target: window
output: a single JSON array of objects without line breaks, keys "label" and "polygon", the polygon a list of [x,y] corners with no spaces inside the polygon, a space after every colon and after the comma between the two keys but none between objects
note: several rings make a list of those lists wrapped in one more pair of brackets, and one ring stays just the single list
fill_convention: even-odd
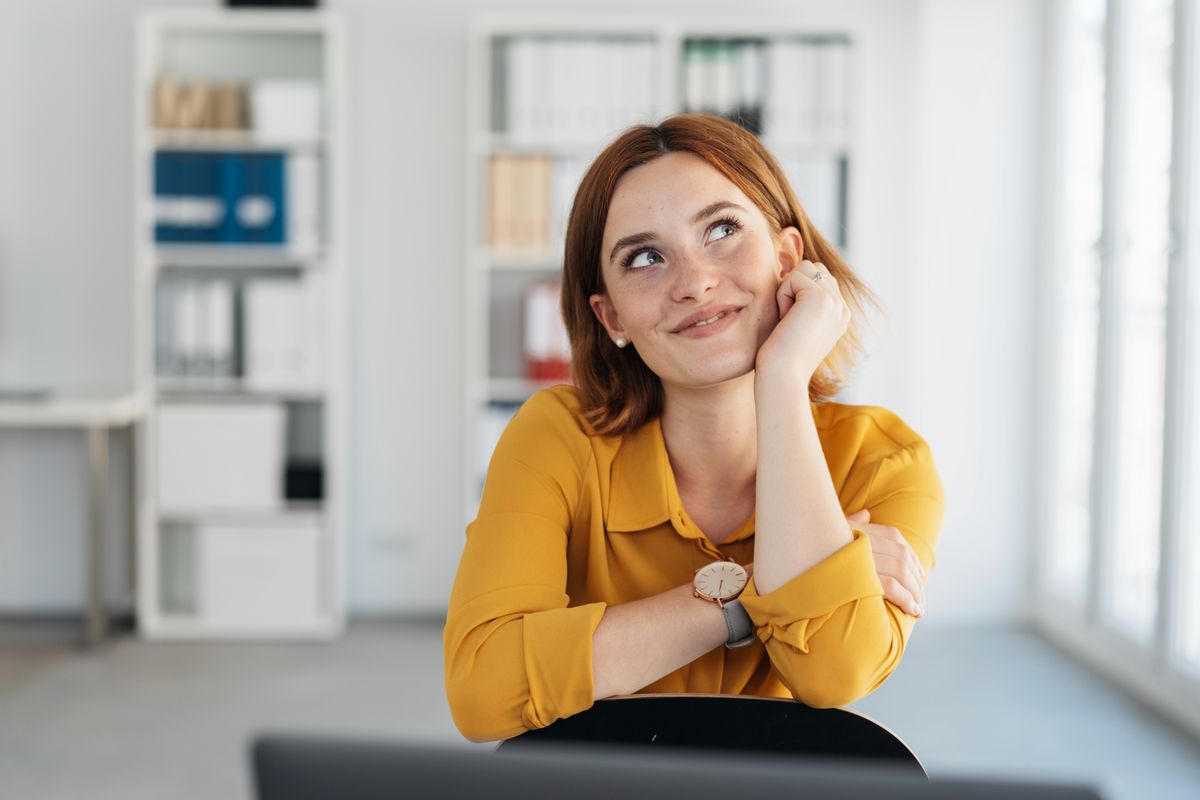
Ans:
[{"label": "window", "polygon": [[1111,327],[1118,335],[1111,362],[1115,385],[1114,444],[1110,465],[1113,470],[1113,527],[1109,534],[1112,549],[1101,581],[1100,602],[1106,619],[1139,642],[1149,642],[1155,628],[1161,518],[1165,394],[1166,318],[1172,134],[1172,56],[1173,0],[1137,0],[1123,9],[1125,87],[1117,146],[1123,149],[1113,165],[1124,173],[1114,177],[1114,187],[1124,185],[1114,200],[1113,301]]},{"label": "window", "polygon": [[1196,61],[1200,47],[1199,0],[1059,0],[1055,42],[1059,79],[1052,123],[1057,182],[1052,211],[1057,306],[1051,323],[1056,381],[1047,386],[1051,447],[1041,537],[1037,619],[1049,634],[1200,731],[1200,453],[1200,326],[1192,322],[1200,310],[1200,183]]},{"label": "window", "polygon": [[1059,432],[1054,518],[1049,545],[1049,586],[1068,600],[1081,604],[1085,599],[1089,566],[1090,494],[1099,300],[1105,97],[1105,0],[1074,0],[1065,37],[1067,84],[1062,151],[1065,157],[1061,241],[1063,257],[1060,333],[1062,345],[1053,429]]}]

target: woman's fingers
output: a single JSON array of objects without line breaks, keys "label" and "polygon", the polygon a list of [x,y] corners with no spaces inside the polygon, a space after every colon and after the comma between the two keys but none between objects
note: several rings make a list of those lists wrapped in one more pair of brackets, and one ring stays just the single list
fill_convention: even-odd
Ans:
[{"label": "woman's fingers", "polygon": [[901,583],[891,576],[881,575],[880,582],[884,590],[884,598],[911,616],[920,617],[923,611],[909,590]]},{"label": "woman's fingers", "polygon": [[[847,331],[852,318],[852,313],[834,280],[824,268],[810,262],[802,262],[781,278],[776,295],[779,321],[758,351],[755,362],[760,375],[780,376],[790,381],[807,383]],[[822,280],[811,279],[820,272]]]},{"label": "woman's fingers", "polygon": [[907,559],[901,554],[874,553],[876,569],[882,580],[885,577],[895,581],[905,590],[902,598],[910,599],[911,603],[892,601],[914,616],[920,616],[924,603],[924,591],[919,577],[912,569]]},{"label": "woman's fingers", "polygon": [[[822,264],[809,261],[802,261],[798,266],[784,277],[781,283],[779,294],[781,302],[786,301],[788,306],[794,303],[801,292],[814,289],[819,289],[840,300],[842,299],[838,283],[827,267]],[[814,280],[819,272],[821,276],[819,280]]]},{"label": "woman's fingers", "polygon": [[794,304],[796,291],[789,281],[785,278],[777,291],[777,302],[780,320],[783,318]]},{"label": "woman's fingers", "polygon": [[885,588],[885,598],[914,616],[922,616],[925,604],[924,584],[927,578],[927,573],[913,549],[895,527],[869,523],[870,513],[867,508],[846,516],[848,522],[868,535],[877,571]]},{"label": "woman's fingers", "polygon": [[869,510],[864,509],[846,517],[847,521],[867,533],[871,537],[894,542],[903,547],[909,555],[915,570],[923,580],[927,579],[927,573],[912,547],[898,530],[890,526],[869,524],[870,514]]},{"label": "woman's fingers", "polygon": [[819,281],[813,281],[814,283],[825,284],[823,288],[836,287],[837,282],[827,267],[823,263],[804,260],[797,266],[796,271],[804,275],[811,281],[818,272],[824,273]]},{"label": "woman's fingers", "polygon": [[925,577],[925,571],[912,547],[900,535],[892,534],[895,538],[889,539],[889,542],[897,547],[911,570],[920,580],[924,581]]},{"label": "woman's fingers", "polygon": [[908,553],[915,572],[920,578],[923,584],[927,579],[927,574],[923,565],[912,548],[908,545]]},{"label": "woman's fingers", "polygon": [[[804,261],[795,272],[802,273],[804,277],[798,279],[807,287],[814,285],[833,298],[838,301],[837,306],[844,306],[845,302],[842,296],[838,282],[828,267],[818,262]],[[814,280],[819,273],[820,280]]]},{"label": "woman's fingers", "polygon": [[[782,280],[777,295],[777,299],[781,319],[795,302],[800,292],[813,287],[813,284],[839,298],[841,297],[837,282],[827,267],[820,263],[804,260]],[[821,280],[812,280],[818,273],[822,273]]]}]

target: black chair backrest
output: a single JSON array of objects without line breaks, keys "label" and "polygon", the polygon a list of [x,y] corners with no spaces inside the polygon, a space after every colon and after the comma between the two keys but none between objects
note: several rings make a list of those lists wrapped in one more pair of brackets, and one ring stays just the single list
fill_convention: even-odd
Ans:
[{"label": "black chair backrest", "polygon": [[776,754],[792,754],[823,759],[849,758],[874,761],[888,766],[926,773],[918,758],[897,736],[875,721],[855,711],[842,708],[814,709],[793,700],[731,695],[658,695],[644,694],[597,701],[592,708],[500,743],[500,751],[553,742],[589,742]]}]

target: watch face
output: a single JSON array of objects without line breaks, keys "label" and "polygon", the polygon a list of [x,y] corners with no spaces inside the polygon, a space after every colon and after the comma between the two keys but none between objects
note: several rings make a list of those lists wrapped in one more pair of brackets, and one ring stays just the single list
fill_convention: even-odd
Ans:
[{"label": "watch face", "polygon": [[693,583],[695,589],[709,598],[723,600],[735,597],[743,590],[748,581],[747,573],[742,567],[733,562],[723,561],[707,565],[699,570],[696,574]]}]

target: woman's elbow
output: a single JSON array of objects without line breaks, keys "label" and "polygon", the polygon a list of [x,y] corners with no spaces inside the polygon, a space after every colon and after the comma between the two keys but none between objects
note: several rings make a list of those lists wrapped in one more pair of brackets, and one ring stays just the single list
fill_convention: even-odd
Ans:
[{"label": "woman's elbow", "polygon": [[448,678],[446,684],[447,699],[453,722],[461,734],[468,740],[478,743],[501,740],[523,733],[526,729],[523,725],[515,724],[511,715],[505,713],[501,707],[493,687],[488,685],[486,681]]},{"label": "woman's elbow", "polygon": [[864,653],[845,651],[835,654],[825,653],[815,650],[799,657],[808,663],[792,664],[790,669],[779,671],[787,676],[783,681],[795,699],[813,708],[830,708],[850,704],[869,694],[881,685],[894,670],[899,660],[889,656],[881,660],[865,657]]},{"label": "woman's elbow", "polygon": [[870,693],[874,687],[843,681],[839,681],[835,683],[823,683],[814,681],[803,685],[788,688],[793,698],[807,706],[820,709],[840,707],[854,702]]},{"label": "woman's elbow", "polygon": [[524,732],[522,709],[527,695],[527,689],[521,685],[518,675],[504,666],[512,661],[512,645],[500,640],[506,630],[513,630],[502,626],[455,626],[448,622],[444,637],[445,689],[447,702],[454,724],[465,738],[473,742],[486,742],[509,738]]},{"label": "woman's elbow", "polygon": [[458,708],[452,702],[451,707],[452,718],[456,727],[464,738],[475,743],[483,743],[498,740],[504,738],[499,732],[494,720],[487,719],[486,715],[480,713],[475,709],[466,709]]}]

